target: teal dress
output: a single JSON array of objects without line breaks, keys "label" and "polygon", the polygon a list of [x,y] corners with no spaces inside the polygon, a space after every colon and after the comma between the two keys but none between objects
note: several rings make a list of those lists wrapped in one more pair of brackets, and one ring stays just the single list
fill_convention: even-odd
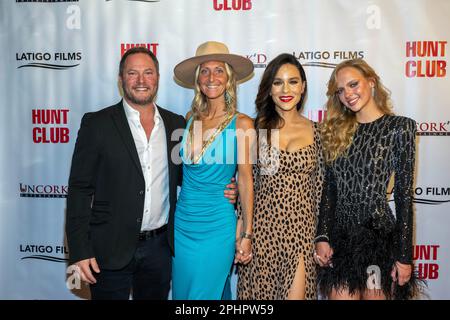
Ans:
[{"label": "teal dress", "polygon": [[237,160],[236,115],[229,117],[211,138],[209,146],[204,147],[199,159],[193,163],[187,155],[186,144],[192,117],[188,122],[183,138],[180,152],[183,163],[183,181],[177,204],[175,215],[175,253],[172,266],[172,298],[176,300],[212,300],[227,299],[231,297],[229,278],[233,263],[235,250],[236,216],[234,207],[224,195],[225,186],[230,183],[231,179],[236,174]]}]

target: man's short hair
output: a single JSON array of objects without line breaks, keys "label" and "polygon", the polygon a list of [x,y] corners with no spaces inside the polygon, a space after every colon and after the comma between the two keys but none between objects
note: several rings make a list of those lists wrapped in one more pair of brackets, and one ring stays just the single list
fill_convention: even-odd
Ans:
[{"label": "man's short hair", "polygon": [[155,55],[148,48],[144,47],[133,47],[126,51],[123,55],[120,61],[119,70],[119,76],[122,76],[123,71],[125,62],[128,57],[129,56],[133,54],[144,53],[142,54],[147,54],[153,61],[155,65],[157,73],[159,74],[159,63]]}]

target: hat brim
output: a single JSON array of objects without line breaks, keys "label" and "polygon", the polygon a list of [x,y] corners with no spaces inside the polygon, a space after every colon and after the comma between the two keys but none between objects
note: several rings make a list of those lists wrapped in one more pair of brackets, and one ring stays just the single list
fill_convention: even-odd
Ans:
[{"label": "hat brim", "polygon": [[191,88],[195,88],[195,71],[198,65],[208,61],[220,61],[225,62],[233,68],[237,83],[242,83],[250,79],[253,75],[254,66],[250,60],[241,56],[233,54],[210,54],[194,57],[185,60],[176,65],[174,69],[174,78],[175,82],[184,87]]}]

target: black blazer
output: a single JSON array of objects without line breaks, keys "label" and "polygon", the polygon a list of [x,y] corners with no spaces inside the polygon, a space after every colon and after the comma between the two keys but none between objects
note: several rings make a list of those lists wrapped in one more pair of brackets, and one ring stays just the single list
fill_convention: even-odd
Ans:
[{"label": "black blazer", "polygon": [[[69,179],[66,220],[66,233],[69,250],[69,264],[85,259],[95,257],[101,269],[120,269],[130,262],[135,251],[141,226],[145,193],[145,182],[136,148],[121,101],[115,105],[83,116],[74,151]],[[173,253],[173,236],[174,214],[177,196],[177,185],[181,185],[181,163],[178,150],[185,124],[183,117],[157,106],[164,123],[167,141],[170,209],[168,227],[168,241]],[[173,132],[175,141],[171,139]]]}]

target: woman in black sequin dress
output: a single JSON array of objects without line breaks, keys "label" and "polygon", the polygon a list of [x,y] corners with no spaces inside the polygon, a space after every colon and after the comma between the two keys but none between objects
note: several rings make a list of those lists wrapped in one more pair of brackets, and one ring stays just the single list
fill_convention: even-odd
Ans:
[{"label": "woman in black sequin dress", "polygon": [[[320,267],[318,278],[319,292],[330,299],[410,299],[417,293],[418,281],[413,272],[412,255],[413,215],[412,190],[415,160],[415,140],[416,126],[414,120],[404,117],[392,115],[388,90],[382,85],[378,76],[372,68],[361,58],[342,62],[335,69],[328,84],[327,120],[322,127],[322,138],[326,164],[325,183],[321,201],[317,234],[315,258]],[[387,200],[387,189],[390,178],[394,174],[394,190],[395,214],[391,211]]]}]

